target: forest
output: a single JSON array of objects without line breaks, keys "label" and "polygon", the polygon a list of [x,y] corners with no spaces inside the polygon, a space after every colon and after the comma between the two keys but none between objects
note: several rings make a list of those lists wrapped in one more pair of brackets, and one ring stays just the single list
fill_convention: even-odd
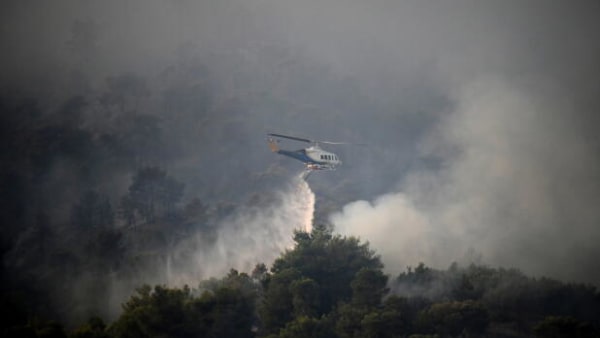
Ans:
[{"label": "forest", "polygon": [[567,284],[547,278],[531,278],[515,269],[492,268],[481,265],[458,266],[455,262],[445,270],[436,270],[420,264],[392,277],[385,274],[379,256],[365,243],[356,238],[335,235],[325,226],[315,226],[312,232],[296,231],[294,235],[294,247],[281,254],[269,268],[261,262],[249,274],[232,269],[223,277],[203,280],[192,286],[170,287],[163,285],[142,285],[122,305],[122,312],[114,321],[106,322],[103,318],[94,316],[80,324],[67,328],[59,322],[40,316],[16,302],[2,304],[9,312],[3,316],[3,335],[13,337],[302,337],[598,337],[600,321],[600,295],[594,286],[579,284]]},{"label": "forest", "polygon": [[[600,245],[600,159],[598,74],[600,6],[594,1],[549,4],[545,1],[483,2],[467,0],[436,2],[405,1],[183,0],[28,1],[5,0],[0,7],[0,335],[7,337],[600,337]],[[365,146],[326,146],[344,161],[337,171],[312,174],[307,181],[298,180],[303,164],[270,152],[265,139],[266,133],[280,133],[320,140],[341,141]],[[283,140],[282,149],[296,150],[306,145]]]}]

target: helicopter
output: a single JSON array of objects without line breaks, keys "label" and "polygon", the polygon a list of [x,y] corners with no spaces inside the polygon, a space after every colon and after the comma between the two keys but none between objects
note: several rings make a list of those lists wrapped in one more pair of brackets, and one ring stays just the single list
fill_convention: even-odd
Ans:
[{"label": "helicopter", "polygon": [[[305,170],[304,178],[307,178],[313,171],[330,170],[335,170],[337,166],[342,164],[342,162],[338,156],[334,153],[323,150],[318,144],[330,144],[334,145],[341,144],[348,144],[343,142],[318,141],[280,134],[269,133],[267,141],[272,152],[293,158],[302,162],[305,164]],[[280,149],[278,144],[281,138],[303,142],[310,143],[313,144],[307,148],[293,151]]]}]

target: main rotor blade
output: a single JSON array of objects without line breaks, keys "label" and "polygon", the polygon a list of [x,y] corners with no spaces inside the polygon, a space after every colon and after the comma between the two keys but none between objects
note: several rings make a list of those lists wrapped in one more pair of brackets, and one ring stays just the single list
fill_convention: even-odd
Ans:
[{"label": "main rotor blade", "polygon": [[268,133],[269,136],[271,136],[289,139],[308,143],[321,144],[342,145],[350,145],[367,146],[367,144],[359,143],[345,142],[323,141],[313,140],[302,138],[272,133]]},{"label": "main rotor blade", "polygon": [[323,141],[318,141],[318,143],[326,144],[337,145],[352,145],[365,146],[368,144],[359,143],[345,142],[341,142]]},{"label": "main rotor blade", "polygon": [[285,135],[270,133],[267,135],[271,136],[285,138],[298,141],[310,143],[313,143],[314,141],[307,139],[295,137]]}]

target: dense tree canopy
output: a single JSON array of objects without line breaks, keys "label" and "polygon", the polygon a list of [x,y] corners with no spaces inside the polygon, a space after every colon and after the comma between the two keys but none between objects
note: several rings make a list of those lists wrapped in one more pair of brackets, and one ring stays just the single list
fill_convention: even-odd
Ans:
[{"label": "dense tree canopy", "polygon": [[[15,320],[3,322],[3,333],[13,336],[93,338],[124,337],[340,337],[502,337],[597,337],[599,333],[600,296],[595,288],[583,285],[561,283],[553,280],[529,278],[516,270],[495,269],[473,265],[463,268],[455,264],[446,270],[436,270],[421,264],[402,273],[392,281],[384,274],[378,257],[366,244],[355,238],[335,235],[324,226],[315,226],[312,232],[297,231],[294,236],[295,246],[281,254],[269,271],[264,264],[257,264],[250,275],[233,270],[221,279],[213,278],[199,282],[197,287],[172,288],[162,285],[140,287],[122,306],[122,314],[108,326],[101,318],[95,317],[73,329],[67,330],[57,322],[27,319],[28,313],[14,313]],[[4,303],[5,307],[18,305],[18,300]]]},{"label": "dense tree canopy", "polygon": [[111,336],[118,337],[253,337],[252,327],[254,320],[255,285],[247,275],[233,271],[222,280],[213,282],[210,288],[203,291],[191,289],[187,287],[173,289],[162,286],[151,287],[146,285],[137,290],[137,294],[133,296],[123,306],[123,313],[117,321],[109,327],[108,332]]},{"label": "dense tree canopy", "polygon": [[[352,297],[352,283],[359,273],[371,269],[378,272],[382,275],[380,270],[383,266],[378,257],[369,248],[367,244],[361,244],[359,240],[352,237],[348,238],[333,234],[325,226],[316,226],[311,233],[297,231],[294,237],[296,244],[295,248],[286,252],[273,263],[272,273],[265,282],[266,287],[264,300],[261,309],[261,316],[264,325],[263,330],[268,333],[275,332],[296,316],[302,316],[316,318],[329,314],[340,302],[349,302]],[[381,285],[375,285],[375,289],[382,289]],[[363,281],[368,284],[373,281]]]},{"label": "dense tree canopy", "polygon": [[295,233],[294,239],[297,245],[293,250],[288,251],[275,261],[272,268],[273,277],[290,273],[290,268],[297,273],[298,278],[308,278],[318,286],[319,297],[319,303],[315,310],[317,317],[327,313],[340,301],[350,301],[352,294],[351,283],[361,269],[371,269],[380,270],[383,266],[377,255],[369,249],[368,244],[362,243],[356,238],[351,237],[347,238],[332,234],[325,226],[316,226],[312,233],[300,232]]}]

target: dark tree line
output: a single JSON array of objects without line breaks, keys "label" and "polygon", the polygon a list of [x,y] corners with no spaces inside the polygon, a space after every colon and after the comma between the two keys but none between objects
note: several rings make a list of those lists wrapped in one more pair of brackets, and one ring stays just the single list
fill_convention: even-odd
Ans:
[{"label": "dark tree line", "polygon": [[325,226],[316,226],[311,233],[298,232],[294,235],[295,247],[283,253],[269,270],[261,263],[249,274],[231,270],[224,278],[201,281],[196,287],[171,288],[161,285],[140,287],[122,306],[122,314],[113,322],[108,324],[96,316],[73,329],[67,330],[56,322],[33,319],[21,325],[4,323],[4,332],[13,336],[98,338],[125,337],[404,337],[599,337],[600,296],[594,287],[527,277],[516,270],[495,269],[474,265],[464,268],[453,265],[447,270],[434,270],[422,264],[401,274],[391,282],[383,272],[379,257],[364,243],[355,238],[333,235]]},{"label": "dark tree line", "polygon": [[[142,77],[125,74],[109,79],[106,90],[73,96],[55,108],[49,107],[39,99],[0,95],[0,190],[0,219],[2,226],[0,237],[0,253],[2,260],[0,272],[3,301],[10,304],[18,303],[24,313],[49,314],[62,321],[93,313],[105,315],[110,311],[108,301],[110,291],[104,286],[114,279],[135,280],[143,266],[161,262],[167,243],[173,242],[172,233],[183,227],[205,226],[212,203],[204,202],[205,208],[188,215],[189,208],[183,204],[184,184],[167,173],[160,164],[169,159],[168,153],[175,152],[163,139],[164,125],[156,116],[142,111],[141,102],[147,97],[147,85]],[[141,258],[133,245],[127,245],[131,242],[160,243],[145,250],[151,254]],[[127,225],[145,228],[132,236]],[[101,121],[90,121],[90,115],[101,115]],[[27,317],[18,315],[19,321],[25,321]]]}]

